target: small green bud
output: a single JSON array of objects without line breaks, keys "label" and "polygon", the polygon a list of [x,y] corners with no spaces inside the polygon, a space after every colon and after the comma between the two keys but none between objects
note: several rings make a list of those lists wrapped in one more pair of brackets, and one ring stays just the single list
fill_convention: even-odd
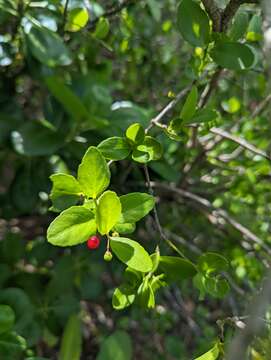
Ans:
[{"label": "small green bud", "polygon": [[112,260],[113,256],[111,252],[108,250],[107,250],[104,255],[104,260],[108,262]]}]

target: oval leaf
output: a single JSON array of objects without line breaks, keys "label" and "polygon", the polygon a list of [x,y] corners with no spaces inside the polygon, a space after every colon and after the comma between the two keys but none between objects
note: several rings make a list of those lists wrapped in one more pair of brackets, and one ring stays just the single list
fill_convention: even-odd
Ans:
[{"label": "oval leaf", "polygon": [[222,67],[234,70],[243,70],[249,68],[253,65],[255,58],[253,51],[247,45],[236,42],[221,42],[216,44],[216,45],[213,49],[210,54],[213,59],[216,63]]},{"label": "oval leaf", "polygon": [[219,356],[220,352],[218,343],[216,343],[209,351],[199,357],[193,360],[217,360]]},{"label": "oval leaf", "polygon": [[8,331],[11,330],[14,324],[15,320],[15,314],[13,310],[10,306],[6,305],[0,305],[0,334]]},{"label": "oval leaf", "polygon": [[132,360],[132,342],[130,336],[126,332],[122,331],[116,331],[111,335],[104,340],[100,346],[100,350],[96,359],[97,360]]},{"label": "oval leaf", "polygon": [[57,246],[71,246],[79,244],[85,242],[92,235],[96,234],[96,223],[95,218],[92,212],[86,208],[82,206],[73,206],[68,209],[63,211],[50,225],[47,231],[47,238],[50,243]]},{"label": "oval leaf", "polygon": [[187,97],[181,112],[180,116],[181,120],[182,118],[185,122],[192,118],[196,110],[198,98],[198,91],[196,86],[193,86],[188,96]]},{"label": "oval leaf", "polygon": [[144,193],[140,193],[137,192],[133,193],[128,193],[130,194],[120,196],[120,201],[122,206],[121,223],[134,223],[138,221],[145,216],[154,208],[155,202],[155,198],[151,195]]},{"label": "oval leaf", "polygon": [[128,142],[125,138],[119,137],[111,137],[101,142],[98,146],[98,148],[102,154],[106,159],[115,160],[120,160],[124,159],[129,156],[131,150],[130,146]]},{"label": "oval leaf", "polygon": [[88,11],[86,8],[74,8],[68,11],[68,13],[67,24],[66,22],[65,30],[68,31],[72,32],[76,32],[83,28],[87,23],[89,18]]},{"label": "oval leaf", "polygon": [[98,230],[102,235],[108,234],[109,232],[119,220],[121,213],[121,203],[116,193],[112,191],[107,191],[103,193],[99,199],[96,214],[96,218],[97,222]]},{"label": "oval leaf", "polygon": [[138,271],[143,272],[147,272],[151,271],[152,267],[152,261],[149,255],[143,247],[137,242],[133,240],[127,238],[115,237],[110,237],[110,244],[113,252],[119,259],[121,261],[131,268]]},{"label": "oval leaf", "polygon": [[187,278],[192,277],[196,274],[197,270],[194,264],[191,262],[185,259],[179,257],[171,256],[160,256],[160,258],[158,270],[162,271],[166,274],[166,278],[172,281],[182,280]]},{"label": "oval leaf", "polygon": [[120,287],[116,288],[113,294],[112,301],[113,308],[117,310],[121,310],[129,306],[134,302],[135,298],[135,294],[131,291],[130,287],[125,285],[121,285]]},{"label": "oval leaf", "polygon": [[210,36],[210,30],[209,19],[207,15],[203,9],[196,3],[192,0],[183,0],[180,4],[177,11],[177,24],[178,28],[182,35],[184,39],[192,45],[202,47],[208,44]]},{"label": "oval leaf", "polygon": [[110,180],[110,171],[105,159],[97,148],[93,147],[90,147],[85,154],[80,165],[78,169],[78,180],[83,189],[85,194],[91,198],[95,198],[107,188],[109,184]]},{"label": "oval leaf", "polygon": [[146,161],[157,160],[161,158],[163,151],[162,146],[157,140],[150,136],[146,136],[142,144],[138,145],[136,149],[139,153],[148,154],[148,159],[149,160],[145,161],[144,157],[143,160],[139,157],[135,157],[134,152],[133,155],[133,159],[136,161],[145,163]]},{"label": "oval leaf", "polygon": [[126,131],[126,137],[132,142],[136,144],[137,144],[141,143],[144,139],[145,135],[144,129],[141,124],[137,123],[133,123],[135,124],[130,125]]},{"label": "oval leaf", "polygon": [[81,356],[82,347],[82,343],[81,324],[80,320],[76,314],[72,314],[69,318],[65,327],[63,336],[61,340],[60,356],[59,359],[62,360],[79,360]]},{"label": "oval leaf", "polygon": [[29,49],[33,56],[42,63],[48,66],[53,67],[60,65],[67,65],[71,64],[72,60],[70,54],[63,41],[57,34],[46,28],[36,26],[32,26],[30,32],[26,34],[27,41],[29,45]]}]

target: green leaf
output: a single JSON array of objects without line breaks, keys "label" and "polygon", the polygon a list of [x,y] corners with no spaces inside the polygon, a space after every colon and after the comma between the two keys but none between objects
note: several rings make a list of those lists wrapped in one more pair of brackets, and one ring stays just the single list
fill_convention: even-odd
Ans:
[{"label": "green leaf", "polygon": [[[143,142],[137,146],[136,150],[133,152],[132,156],[135,161],[142,162],[144,163],[148,161],[154,160],[158,160],[161,158],[163,151],[162,146],[157,140],[150,136],[146,136]],[[148,160],[146,161],[141,159],[143,158],[136,156],[137,152],[145,154],[148,154]]]},{"label": "green leaf", "polygon": [[13,326],[15,321],[15,314],[13,310],[10,306],[0,304],[0,334],[7,332],[12,329]]},{"label": "green leaf", "polygon": [[109,232],[115,225],[119,220],[121,213],[121,203],[116,193],[112,191],[105,191],[101,196],[98,201],[96,213],[96,219],[99,233],[103,235],[108,234]]},{"label": "green leaf", "polygon": [[136,193],[128,193],[130,194],[120,196],[120,200],[122,208],[122,212],[120,222],[123,223],[134,223],[138,221],[145,216],[154,208],[155,204],[155,198],[151,195],[144,193],[134,192]]},{"label": "green leaf", "polygon": [[130,336],[126,332],[122,331],[116,331],[108,337],[102,342],[100,346],[100,350],[96,359],[97,360],[132,360],[132,342]]},{"label": "green leaf", "polygon": [[68,87],[60,77],[56,76],[52,76],[44,78],[44,80],[48,88],[52,94],[59,102],[64,108],[66,112],[72,116],[75,121],[81,122],[89,119],[89,129],[94,128],[100,125],[99,121],[97,121],[94,117],[90,117],[89,113],[85,106],[78,96]]},{"label": "green leaf", "polygon": [[212,50],[210,54],[214,61],[219,65],[224,68],[235,70],[242,70],[250,68],[253,65],[255,58],[253,51],[247,45],[236,42],[218,42]]},{"label": "green leaf", "polygon": [[17,360],[19,356],[23,354],[27,347],[25,339],[22,337],[13,332],[9,332],[11,333],[5,333],[0,335],[0,357],[1,359],[10,360]]},{"label": "green leaf", "polygon": [[133,123],[135,124],[130,125],[126,131],[126,136],[132,143],[137,144],[141,143],[143,142],[145,137],[145,133],[144,129],[141,124],[137,123]]},{"label": "green leaf", "polygon": [[142,273],[128,267],[125,270],[124,274],[125,284],[126,285],[131,289],[135,290],[139,285],[142,281],[143,275]]},{"label": "green leaf", "polygon": [[166,274],[166,278],[170,281],[175,281],[182,280],[187,278],[192,277],[196,274],[197,270],[194,264],[188,260],[173,256],[160,256],[160,260],[158,270],[162,271]]},{"label": "green leaf", "polygon": [[153,265],[152,272],[155,273],[158,268],[160,260],[160,252],[158,248],[157,248],[155,252],[152,255],[151,253],[151,257]]},{"label": "green leaf", "polygon": [[152,261],[149,255],[143,247],[137,242],[133,240],[127,238],[115,237],[110,237],[110,245],[114,253],[118,258],[121,261],[131,268],[138,271],[143,272],[147,272],[151,271],[152,267]]},{"label": "green leaf", "polygon": [[200,123],[211,122],[217,119],[218,117],[218,115],[216,111],[215,110],[211,110],[207,108],[203,108],[205,109],[198,109],[190,120],[185,123],[187,124],[191,124],[196,123],[194,124]]},{"label": "green leaf", "polygon": [[23,126],[12,132],[11,136],[13,145],[16,151],[20,154],[28,156],[38,156],[49,155],[54,153],[64,144],[64,140],[63,136],[49,128],[45,126],[41,123],[37,121],[27,121]]},{"label": "green leaf", "polygon": [[199,257],[198,262],[198,267],[200,271],[209,274],[215,272],[223,271],[227,271],[229,266],[227,259],[221,255],[216,253],[211,252],[207,252]]},{"label": "green leaf", "polygon": [[136,228],[136,224],[134,223],[122,223],[118,222],[114,227],[114,230],[119,233],[122,234],[129,234],[134,232]]},{"label": "green leaf", "polygon": [[48,29],[44,27],[32,26],[30,32],[26,34],[27,43],[28,43],[30,51],[34,57],[42,63],[50,67],[70,65],[72,61],[70,54],[62,39],[55,33]]},{"label": "green leaf", "polygon": [[140,163],[144,163],[144,164],[151,160],[150,155],[148,152],[139,151],[138,149],[134,149],[132,153],[132,159],[137,162]]},{"label": "green leaf", "polygon": [[151,286],[149,282],[144,279],[142,284],[139,286],[137,294],[137,299],[136,297],[137,302],[142,308],[151,309],[155,307],[155,298],[154,293]]},{"label": "green leaf", "polygon": [[74,195],[81,195],[82,193],[82,189],[78,181],[71,175],[63,173],[58,173],[50,176],[51,182],[52,180],[53,185],[51,193],[56,193]]},{"label": "green leaf", "polygon": [[49,177],[53,183],[53,185],[50,196],[53,206],[49,210],[58,212],[63,210],[70,206],[75,205],[79,200],[82,193],[82,189],[78,181],[71,175],[59,173],[58,174],[54,174]]},{"label": "green leaf", "polygon": [[112,300],[112,304],[113,308],[117,310],[121,310],[125,308],[130,306],[134,301],[135,299],[135,295],[129,286],[128,286],[124,284],[117,288],[115,290],[113,294]]},{"label": "green leaf", "polygon": [[96,38],[101,40],[105,38],[108,34],[110,29],[110,25],[108,19],[103,17],[100,17],[96,26],[95,31],[93,34]]},{"label": "green leaf", "polygon": [[73,206],[68,209],[63,211],[50,225],[47,231],[47,238],[50,243],[57,246],[71,246],[79,244],[85,242],[92,235],[96,234],[96,223],[95,218],[92,212],[83,206]]},{"label": "green leaf", "polygon": [[262,24],[262,18],[260,15],[256,14],[255,13],[249,23],[248,30],[247,28],[246,40],[254,42],[262,40],[263,35]]},{"label": "green leaf", "polygon": [[229,285],[226,279],[224,279],[219,276],[210,276],[200,273],[199,273],[194,277],[193,282],[194,286],[200,291],[200,300],[203,300],[205,296],[207,293],[216,298],[223,298],[227,294],[230,289]]},{"label": "green leaf", "polygon": [[110,182],[110,171],[105,159],[97,148],[91,146],[86,152],[78,169],[78,180],[83,189],[84,193],[88,196],[95,199],[100,194],[107,188]]},{"label": "green leaf", "polygon": [[70,10],[68,10],[68,12],[67,21],[65,26],[65,30],[68,31],[72,32],[76,32],[83,28],[87,23],[89,19],[89,17],[88,12],[86,8],[74,8]]},{"label": "green leaf", "polygon": [[161,3],[157,0],[147,0],[147,3],[151,13],[152,16],[158,23],[161,19],[161,14],[162,16],[161,7],[162,7]]},{"label": "green leaf", "polygon": [[247,30],[249,18],[248,20],[248,13],[240,10],[241,11],[238,11],[234,18],[233,24],[230,30],[229,35],[232,41],[236,41],[242,38]]},{"label": "green leaf", "polygon": [[81,326],[81,322],[77,314],[71,314],[65,326],[64,332],[61,341],[60,353],[59,360],[80,360],[82,349],[82,339]]},{"label": "green leaf", "polygon": [[16,320],[14,330],[20,333],[24,332],[30,327],[34,320],[33,318],[34,314],[34,309],[27,294],[21,289],[17,288],[5,288],[0,290],[0,303],[8,305],[12,308],[15,313]]},{"label": "green leaf", "polygon": [[128,141],[125,138],[121,137],[111,137],[101,142],[98,146],[98,148],[102,154],[106,159],[115,160],[122,160],[129,156],[130,152],[131,152],[131,148]]},{"label": "green leaf", "polygon": [[213,277],[207,277],[205,278],[205,282],[204,284],[207,292],[211,295],[216,298],[224,298],[229,291],[230,289],[229,285],[226,279],[223,279],[219,277],[221,276],[217,276]]},{"label": "green leaf", "polygon": [[210,37],[210,30],[209,19],[206,13],[197,3],[192,0],[182,0],[178,7],[177,12],[177,24],[178,28],[182,35],[185,40],[194,46],[203,47],[209,43]]},{"label": "green leaf", "polygon": [[178,134],[179,130],[183,124],[182,119],[178,118],[174,118],[176,119],[171,120],[168,127],[164,129],[165,134],[172,140],[177,141],[181,141],[182,139],[182,137]]},{"label": "green leaf", "polygon": [[33,175],[34,171],[28,168],[22,168],[18,170],[10,188],[10,193],[13,204],[20,212],[25,213],[31,213],[36,207],[38,200],[38,191],[33,182]]},{"label": "green leaf", "polygon": [[223,108],[223,110],[231,114],[233,114],[239,111],[241,106],[241,104],[238,98],[234,96],[232,97],[226,101],[223,101],[221,104]]},{"label": "green leaf", "polygon": [[199,357],[193,360],[217,360],[219,356],[220,352],[219,345],[219,343],[216,343],[209,351]]},{"label": "green leaf", "polygon": [[188,96],[187,97],[180,114],[180,118],[184,120],[185,122],[191,119],[194,114],[196,110],[198,99],[198,91],[196,86],[193,86]]}]

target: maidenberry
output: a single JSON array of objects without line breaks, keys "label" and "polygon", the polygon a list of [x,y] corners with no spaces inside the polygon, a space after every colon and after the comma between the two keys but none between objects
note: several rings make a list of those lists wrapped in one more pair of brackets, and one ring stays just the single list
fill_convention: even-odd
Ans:
[{"label": "maidenberry", "polygon": [[111,252],[108,250],[107,250],[104,255],[104,260],[109,262],[110,261],[111,261],[113,256]]},{"label": "maidenberry", "polygon": [[96,236],[91,236],[87,241],[87,245],[88,249],[92,249],[90,250],[98,248],[100,244],[100,240],[98,236],[94,235]]}]

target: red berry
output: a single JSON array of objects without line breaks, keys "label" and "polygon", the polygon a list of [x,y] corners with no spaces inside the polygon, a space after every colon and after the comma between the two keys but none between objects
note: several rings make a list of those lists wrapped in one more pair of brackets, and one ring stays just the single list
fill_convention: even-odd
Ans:
[{"label": "red berry", "polygon": [[94,236],[90,237],[87,241],[87,245],[88,249],[94,249],[98,248],[100,244],[100,240],[98,236]]}]

